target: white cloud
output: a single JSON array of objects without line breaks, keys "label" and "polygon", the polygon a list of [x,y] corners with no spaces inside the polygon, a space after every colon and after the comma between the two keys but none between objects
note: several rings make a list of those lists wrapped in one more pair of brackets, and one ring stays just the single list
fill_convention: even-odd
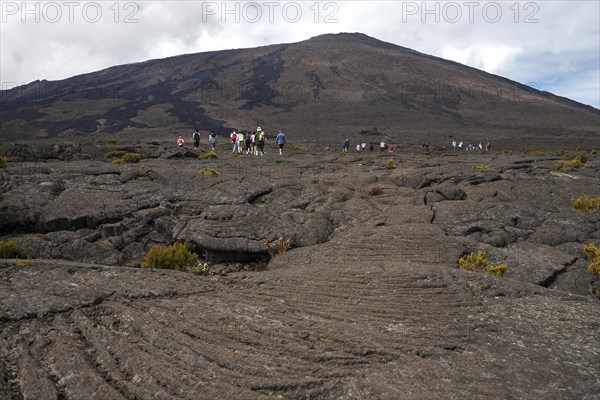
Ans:
[{"label": "white cloud", "polygon": [[[116,65],[187,53],[258,46],[269,44],[300,41],[324,33],[359,32],[425,53],[450,59],[524,83],[536,82],[560,91],[562,95],[599,107],[600,101],[592,94],[600,92],[600,48],[598,42],[600,35],[600,1],[447,2],[443,1],[324,1],[294,2],[286,1],[219,1],[140,1],[100,2],[78,1],[71,11],[65,6],[68,2],[27,2],[24,11],[21,1],[1,1],[2,19],[0,29],[0,87],[40,79],[55,80]],[[61,18],[54,11],[50,3],[60,6]],[[97,9],[100,5],[101,17],[93,24]]]}]

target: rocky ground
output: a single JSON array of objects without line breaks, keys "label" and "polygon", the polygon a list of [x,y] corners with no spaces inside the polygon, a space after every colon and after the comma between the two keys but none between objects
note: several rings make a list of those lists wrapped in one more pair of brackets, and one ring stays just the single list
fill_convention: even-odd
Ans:
[{"label": "rocky ground", "polygon": [[[181,151],[159,140],[123,142],[99,140],[78,144],[4,146],[1,153],[22,158],[0,171],[1,240],[16,238],[20,257],[33,257],[32,266],[17,267],[14,260],[2,260],[0,270],[0,398],[247,398],[532,399],[595,399],[600,389],[600,306],[593,292],[600,284],[588,271],[582,248],[589,243],[600,245],[600,212],[582,212],[571,207],[571,197],[600,195],[600,155],[588,153],[590,167],[559,172],[555,163],[575,157],[549,148],[539,153],[447,153],[421,154],[418,148],[404,148],[398,154],[344,153],[314,142],[289,145],[283,157],[270,147],[264,157],[234,157],[221,146],[217,160],[198,160],[192,150]],[[211,265],[212,277],[200,277],[173,271],[137,269],[152,244],[168,244],[188,240],[191,248]],[[458,257],[481,249],[492,263],[509,265],[503,279],[457,269]],[[136,164],[113,164],[102,159],[108,151],[143,152],[148,157]],[[293,239],[293,249],[270,260],[265,244],[281,237]],[[217,168],[219,177],[202,176],[199,169]]]}]

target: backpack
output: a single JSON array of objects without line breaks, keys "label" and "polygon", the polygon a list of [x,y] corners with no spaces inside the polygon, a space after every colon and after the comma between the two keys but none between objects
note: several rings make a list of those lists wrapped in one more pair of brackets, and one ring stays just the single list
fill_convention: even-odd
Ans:
[{"label": "backpack", "polygon": [[259,142],[263,142],[264,140],[264,133],[262,132],[260,132],[258,136],[258,140]]},{"label": "backpack", "polygon": [[193,136],[193,140],[196,141],[200,141],[200,136],[199,132],[195,131],[197,132],[194,132]]},{"label": "backpack", "polygon": [[236,142],[237,140],[237,135],[234,133],[232,133],[231,136],[231,140],[232,142]]}]

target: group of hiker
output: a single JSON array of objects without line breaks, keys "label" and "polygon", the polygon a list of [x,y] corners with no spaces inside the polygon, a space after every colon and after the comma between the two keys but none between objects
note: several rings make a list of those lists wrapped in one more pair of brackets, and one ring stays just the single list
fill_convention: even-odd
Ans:
[{"label": "group of hiker", "polygon": [[463,143],[462,141],[458,142],[456,140],[452,140],[452,145],[453,151],[477,151],[475,150],[489,152],[491,146],[490,142],[488,142],[484,145],[482,145],[481,141],[478,145],[474,145],[470,143]]},{"label": "group of hiker", "polygon": [[[257,131],[244,131],[234,129],[229,136],[232,146],[232,154],[241,154],[245,151],[247,155],[263,156],[267,137],[266,133],[261,127],[257,127]],[[280,130],[275,139],[279,151],[279,155],[283,155],[283,148],[286,142],[286,137],[284,131]],[[216,154],[216,146],[218,141],[217,136],[214,131],[211,131],[208,138],[208,141],[211,147],[211,153]],[[200,146],[200,133],[197,128],[192,135],[192,139],[194,144],[194,150]],[[179,147],[184,147],[185,141],[181,135],[176,142]]]},{"label": "group of hiker", "polygon": [[[386,152],[384,151],[393,152],[394,148],[390,146],[389,147],[383,139],[379,144],[380,152]],[[356,152],[365,152],[367,148],[367,143],[365,142],[359,143],[356,144]],[[350,146],[350,142],[349,138],[345,138],[342,144],[342,152],[348,152]],[[375,147],[372,143],[368,145],[369,151],[373,152]]]},{"label": "group of hiker", "polygon": [[[234,129],[229,136],[232,146],[232,154],[240,154],[244,153],[247,155],[263,156],[267,139],[266,133],[261,127],[257,127],[256,131],[246,131]],[[488,141],[484,146],[481,142],[477,145],[460,142],[453,140],[451,146],[454,151],[482,151],[489,152],[491,145]],[[279,130],[275,140],[279,150],[279,154],[283,155],[283,148],[286,143],[286,137],[283,131]],[[214,131],[211,131],[208,138],[209,145],[211,146],[211,153],[215,154],[218,140]],[[198,149],[200,145],[200,133],[197,128],[192,135],[192,140],[194,144],[194,149]],[[383,139],[379,144],[379,148],[380,152],[394,152],[394,147],[388,146]],[[367,148],[367,142],[360,142],[356,144],[356,152],[365,152]],[[342,143],[342,152],[348,152],[350,148],[350,138],[345,138]],[[427,142],[423,142],[422,146],[422,150],[428,153],[431,145]],[[184,147],[185,141],[181,135],[176,142],[179,147]],[[375,147],[372,142],[368,147],[372,153]],[[443,150],[447,147],[443,145]]]}]

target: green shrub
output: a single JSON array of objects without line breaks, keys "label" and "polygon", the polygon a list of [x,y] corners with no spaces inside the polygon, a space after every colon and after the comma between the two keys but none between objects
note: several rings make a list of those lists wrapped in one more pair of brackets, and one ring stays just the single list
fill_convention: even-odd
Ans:
[{"label": "green shrub", "polygon": [[218,156],[214,153],[205,153],[197,157],[197,159],[202,160],[214,159],[218,159]]},{"label": "green shrub", "polygon": [[600,154],[600,150],[599,149],[595,149],[591,151],[592,155],[595,155]]},{"label": "green shrub", "polygon": [[112,160],[112,164],[118,165],[123,164],[125,164],[125,160],[121,158],[116,159]]},{"label": "green shrub", "polygon": [[587,256],[591,258],[591,262],[588,267],[588,272],[596,275],[600,280],[600,251],[592,242],[585,247],[583,251]]},{"label": "green shrub", "polygon": [[571,203],[574,208],[580,210],[584,211],[589,212],[596,210],[600,210],[600,196],[596,197],[589,197],[586,195],[580,197],[571,199]]},{"label": "green shrub", "polygon": [[19,257],[16,257],[15,261],[15,265],[18,267],[26,267],[34,265],[30,256],[28,256],[27,259],[23,260],[20,260]]},{"label": "green shrub", "polygon": [[107,143],[112,145],[116,145],[118,141],[115,139],[109,139],[108,141],[107,139]]},{"label": "green shrub", "polygon": [[386,163],[386,167],[389,169],[391,169],[395,168],[395,163],[393,159],[388,159]]},{"label": "green shrub", "polygon": [[486,257],[486,253],[481,251],[476,253],[471,252],[465,257],[461,257],[458,262],[460,269],[469,271],[478,272],[483,271],[487,268],[488,261]]},{"label": "green shrub", "polygon": [[199,173],[204,176],[211,177],[219,177],[220,175],[219,171],[217,169],[213,168],[203,168],[199,170]]},{"label": "green shrub", "polygon": [[183,243],[175,243],[166,247],[158,245],[153,245],[145,259],[141,264],[141,268],[149,268],[168,269],[180,271],[186,271],[197,262],[197,255],[188,249],[189,243],[185,242]]},{"label": "green shrub", "polygon": [[210,276],[211,274],[210,268],[208,263],[204,262],[206,263],[197,263],[197,264],[193,266],[191,271],[193,275],[195,275]]},{"label": "green shrub", "polygon": [[117,158],[122,158],[126,153],[123,151],[112,151],[105,153],[104,158],[106,160]]},{"label": "green shrub", "polygon": [[3,156],[0,156],[0,169],[3,169],[7,167],[8,162],[8,158]]},{"label": "green shrub", "polygon": [[458,263],[460,269],[475,272],[486,272],[491,275],[502,277],[508,268],[507,264],[501,264],[494,266],[488,267],[488,262],[486,253],[480,251],[476,253],[471,252],[467,256],[459,258]]},{"label": "green shrub", "polygon": [[475,165],[471,168],[474,170],[488,170],[490,169],[490,165]]},{"label": "green shrub", "polygon": [[526,153],[529,156],[540,157],[545,156],[545,153],[542,151],[530,151]]},{"label": "green shrub", "polygon": [[494,275],[498,277],[502,277],[508,268],[507,264],[498,264],[500,265],[490,267],[488,270],[488,273],[492,275]]},{"label": "green shrub", "polygon": [[139,163],[144,157],[144,155],[139,153],[125,153],[121,158],[127,163]]},{"label": "green shrub", "polygon": [[587,163],[588,161],[587,155],[584,151],[575,158],[567,162],[563,161],[559,161],[556,165],[557,170],[576,170],[582,168],[588,168],[591,166]]},{"label": "green shrub", "polygon": [[16,240],[12,240],[2,241],[0,239],[0,259],[2,259],[15,258],[17,254],[17,248],[16,250],[17,245]]}]

